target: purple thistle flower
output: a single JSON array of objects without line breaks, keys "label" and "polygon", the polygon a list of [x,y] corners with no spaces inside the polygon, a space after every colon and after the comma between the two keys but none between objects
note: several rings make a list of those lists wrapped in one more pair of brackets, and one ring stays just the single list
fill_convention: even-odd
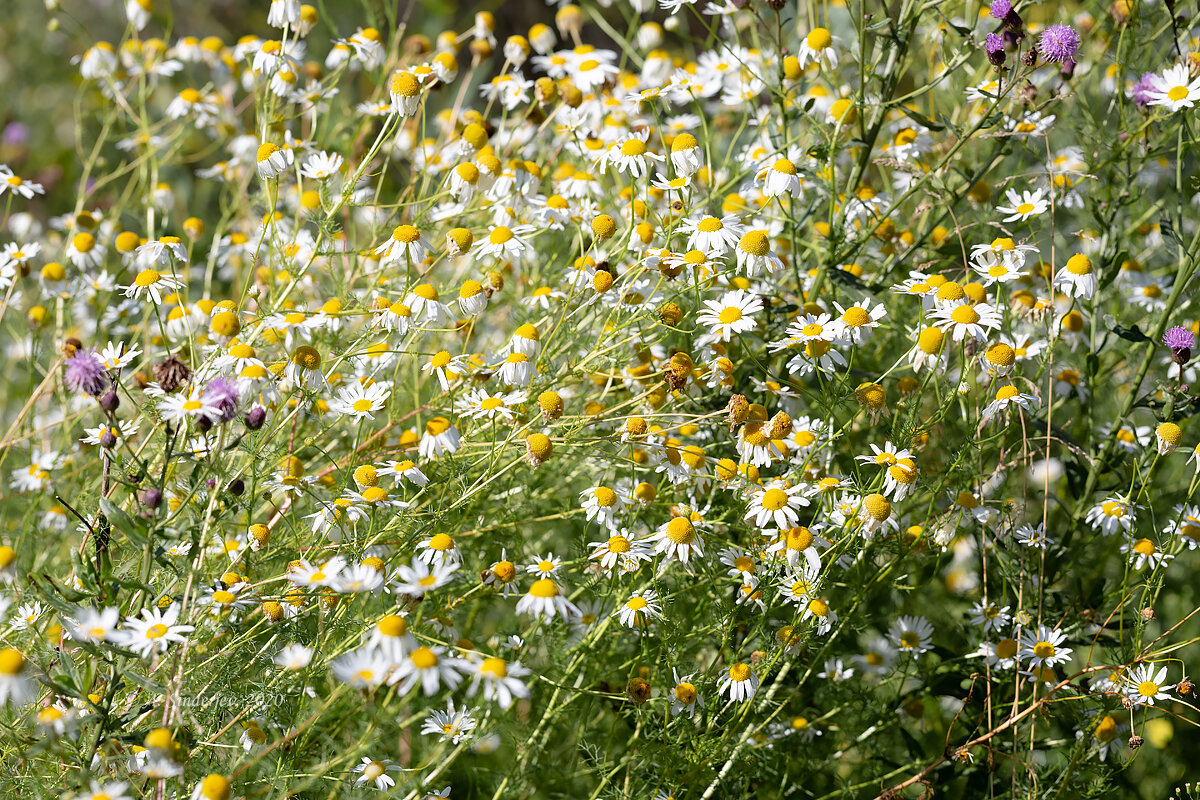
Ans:
[{"label": "purple thistle flower", "polygon": [[100,395],[109,386],[109,377],[103,361],[93,349],[79,349],[65,362],[65,382],[74,391],[83,393],[94,397]]},{"label": "purple thistle flower", "polygon": [[1013,8],[1010,0],[996,0],[990,5],[989,13],[992,18],[1002,21],[1006,29],[1015,34],[1021,34],[1023,26],[1023,21]]},{"label": "purple thistle flower", "polygon": [[231,420],[237,413],[237,407],[240,400],[240,391],[236,383],[225,378],[217,377],[207,382],[202,395],[202,400],[204,404],[215,411],[219,422],[224,422]]},{"label": "purple thistle flower", "polygon": [[10,122],[4,129],[1,137],[4,144],[21,146],[27,143],[29,136],[29,130],[27,126],[19,122]]},{"label": "purple thistle flower", "polygon": [[1057,62],[1074,61],[1081,42],[1080,37],[1070,25],[1056,24],[1048,27],[1043,31],[1038,48],[1042,57],[1048,61]]},{"label": "purple thistle flower", "polygon": [[1192,332],[1182,326],[1174,326],[1165,332],[1163,336],[1163,344],[1172,350],[1172,357],[1175,362],[1181,365],[1188,363],[1191,356],[1191,350],[1195,343],[1195,338]]},{"label": "purple thistle flower", "polygon": [[1002,66],[1005,61],[1004,42],[1003,37],[995,33],[990,33],[986,36],[985,45],[985,50],[989,61],[993,66],[998,67]]},{"label": "purple thistle flower", "polygon": [[1130,96],[1133,101],[1139,108],[1144,109],[1149,107],[1152,97],[1151,92],[1155,91],[1155,86],[1153,80],[1156,76],[1155,73],[1146,72],[1142,74],[1139,80],[1130,90]]}]

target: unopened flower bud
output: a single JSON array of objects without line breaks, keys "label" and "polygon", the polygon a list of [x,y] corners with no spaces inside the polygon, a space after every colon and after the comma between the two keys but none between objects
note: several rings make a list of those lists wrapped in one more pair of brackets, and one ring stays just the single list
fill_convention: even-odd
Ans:
[{"label": "unopened flower bud", "polygon": [[255,406],[245,415],[244,422],[247,428],[251,430],[258,430],[263,426],[266,416],[266,409],[261,406]]}]

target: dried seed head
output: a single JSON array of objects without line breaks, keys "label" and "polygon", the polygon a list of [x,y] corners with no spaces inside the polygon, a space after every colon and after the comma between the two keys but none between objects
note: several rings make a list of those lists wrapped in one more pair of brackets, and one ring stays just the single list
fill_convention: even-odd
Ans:
[{"label": "dried seed head", "polygon": [[163,391],[170,393],[187,383],[192,374],[190,367],[174,356],[153,365],[153,374]]},{"label": "dried seed head", "polygon": [[747,399],[744,395],[738,394],[731,397],[726,407],[727,417],[731,431],[737,426],[745,422],[749,418],[750,405]]}]

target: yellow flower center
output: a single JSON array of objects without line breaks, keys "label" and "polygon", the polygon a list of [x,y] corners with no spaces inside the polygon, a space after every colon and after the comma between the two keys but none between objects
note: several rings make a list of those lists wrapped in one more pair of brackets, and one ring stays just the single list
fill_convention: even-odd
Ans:
[{"label": "yellow flower center", "polygon": [[773,165],[773,170],[780,173],[788,175],[797,175],[797,169],[795,165],[791,160],[784,158],[779,158]]},{"label": "yellow flower center", "polygon": [[530,587],[529,594],[535,597],[542,598],[551,598],[559,595],[559,590],[555,582],[546,578],[537,581]]},{"label": "yellow flower center", "polygon": [[634,138],[624,142],[620,149],[623,156],[642,156],[646,151],[646,144],[639,139]]},{"label": "yellow flower center", "polygon": [[752,230],[743,235],[739,243],[739,249],[751,256],[759,257],[764,256],[769,252],[769,240],[766,232],[759,230]]},{"label": "yellow flower center", "polygon": [[437,655],[428,647],[423,646],[414,650],[410,656],[410,660],[417,669],[424,670],[435,667],[439,662]]},{"label": "yellow flower center", "polygon": [[978,313],[969,305],[964,304],[956,307],[951,314],[951,319],[956,323],[963,325],[968,325],[977,323],[980,318]]},{"label": "yellow flower center", "polygon": [[883,495],[877,494],[870,494],[865,499],[864,506],[868,514],[877,521],[882,521],[887,519],[891,513],[891,505]]},{"label": "yellow flower center", "polygon": [[498,678],[504,678],[508,675],[506,662],[502,659],[494,657],[490,657],[484,659],[480,667],[480,672]]},{"label": "yellow flower center", "polygon": [[773,511],[778,510],[787,505],[788,501],[788,495],[786,491],[778,488],[773,488],[765,491],[762,496],[761,503],[764,509]]},{"label": "yellow flower center", "polygon": [[376,486],[372,486],[363,490],[362,495],[365,501],[372,504],[383,502],[388,499],[388,494],[386,490],[381,487]]},{"label": "yellow flower center", "polygon": [[405,244],[410,244],[417,241],[420,237],[418,229],[414,226],[405,224],[397,227],[393,230],[392,237],[398,242]]},{"label": "yellow flower center", "polygon": [[806,43],[812,50],[819,51],[829,47],[832,42],[832,37],[829,31],[821,27],[813,29],[808,35],[806,39]]},{"label": "yellow flower center", "polygon": [[676,544],[689,544],[695,539],[695,531],[691,521],[684,517],[677,517],[670,520],[666,527],[666,537],[672,542]]},{"label": "yellow flower center", "polygon": [[802,551],[807,549],[813,544],[814,538],[813,533],[806,527],[800,526],[789,529],[786,535],[786,544],[789,549],[797,551]]},{"label": "yellow flower center", "polygon": [[860,307],[856,306],[852,306],[846,309],[842,316],[842,321],[849,326],[857,328],[870,323],[871,318],[867,311]]},{"label": "yellow flower center", "polygon": [[934,355],[940,352],[943,344],[944,336],[943,332],[939,328],[930,327],[922,330],[918,338],[918,347],[927,354]]},{"label": "yellow flower center", "polygon": [[159,282],[161,277],[160,273],[152,269],[147,269],[139,272],[134,281],[135,285],[142,288],[146,288]]},{"label": "yellow flower center", "polygon": [[292,362],[298,366],[306,370],[315,370],[319,368],[322,362],[321,354],[314,348],[306,345],[301,345],[294,350],[292,357]]},{"label": "yellow flower center", "polygon": [[16,650],[11,648],[4,648],[0,653],[0,674],[11,676],[19,675],[25,670],[25,660],[22,654]]},{"label": "yellow flower center", "polygon": [[391,93],[405,97],[413,97],[417,95],[419,91],[419,85],[417,80],[414,75],[406,71],[402,71],[395,74],[392,78],[389,85],[389,89]]},{"label": "yellow flower center", "polygon": [[1083,276],[1092,274],[1093,270],[1092,264],[1089,258],[1083,254],[1075,254],[1068,259],[1066,266],[1067,271],[1078,276]]}]

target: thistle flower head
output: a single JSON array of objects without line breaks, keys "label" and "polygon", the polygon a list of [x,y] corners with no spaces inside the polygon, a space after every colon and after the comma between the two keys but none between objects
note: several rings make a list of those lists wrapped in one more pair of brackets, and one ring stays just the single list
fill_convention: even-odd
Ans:
[{"label": "thistle flower head", "polygon": [[1074,61],[1081,42],[1079,35],[1071,26],[1063,24],[1056,24],[1047,27],[1043,32],[1039,41],[1038,49],[1042,57],[1048,61],[1060,63]]},{"label": "thistle flower head", "polygon": [[108,386],[108,375],[103,362],[97,353],[92,349],[78,350],[66,361],[64,378],[68,386],[74,391],[93,396],[99,396]]},{"label": "thistle flower head", "polygon": [[1174,326],[1166,331],[1163,336],[1163,344],[1172,350],[1172,359],[1179,364],[1185,364],[1190,360],[1191,350],[1195,343],[1195,338],[1192,332],[1181,326]]}]

